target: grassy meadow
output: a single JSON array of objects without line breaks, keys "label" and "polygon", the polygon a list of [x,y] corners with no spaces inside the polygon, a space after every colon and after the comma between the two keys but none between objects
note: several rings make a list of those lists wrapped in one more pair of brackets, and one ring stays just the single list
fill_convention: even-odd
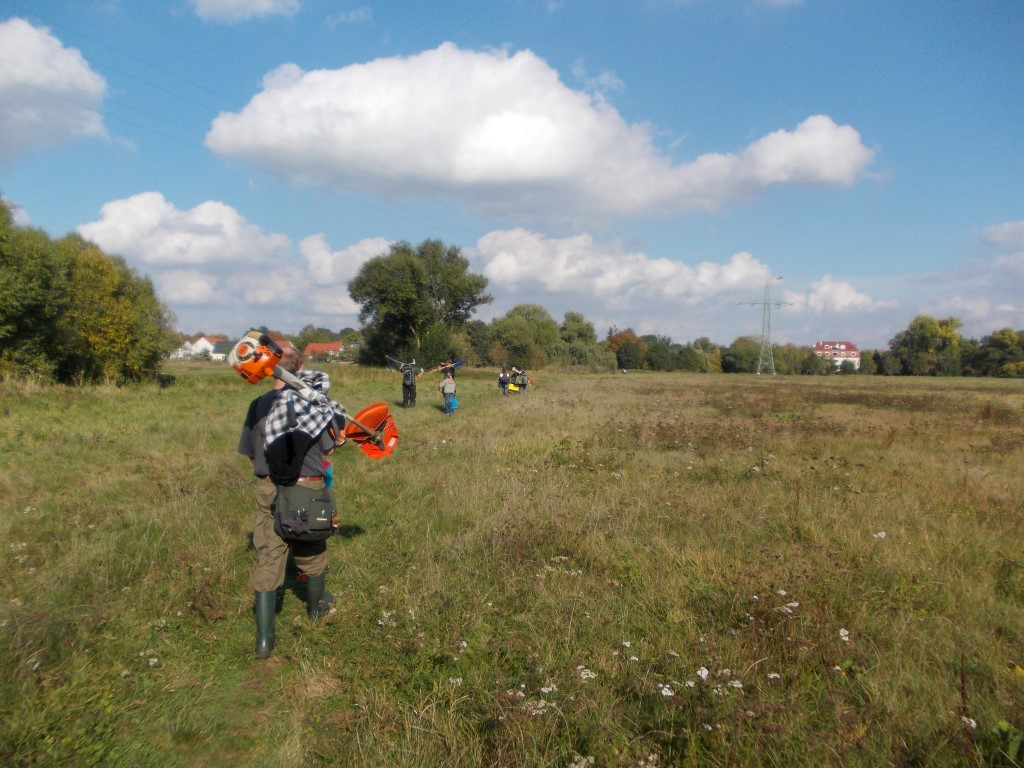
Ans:
[{"label": "grassy meadow", "polygon": [[312,626],[297,595],[289,594],[278,620],[275,656],[256,662],[249,576],[256,556],[246,545],[254,506],[249,465],[234,451],[247,403],[269,385],[248,385],[222,364],[178,364],[160,386],[68,388],[0,381],[0,766],[215,766],[402,766],[1015,766],[1024,760],[1024,388],[1008,380],[650,374],[582,375],[542,371],[526,395],[500,397],[493,372],[460,371],[458,413],[445,420],[430,375],[421,380],[418,406],[401,410],[399,377],[392,372],[330,366],[333,397],[353,412],[377,400],[393,404],[402,440],[391,458],[372,462],[351,444],[334,455],[335,484],[346,527],[329,545],[336,614]]}]

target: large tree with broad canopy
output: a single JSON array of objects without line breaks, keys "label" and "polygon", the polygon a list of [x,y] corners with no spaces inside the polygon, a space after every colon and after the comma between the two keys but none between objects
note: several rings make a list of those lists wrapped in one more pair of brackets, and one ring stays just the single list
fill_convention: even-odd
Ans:
[{"label": "large tree with broad canopy", "polygon": [[480,305],[493,301],[486,292],[487,278],[469,271],[469,263],[458,248],[430,238],[414,248],[407,242],[393,243],[388,252],[366,262],[349,285],[350,297],[361,307],[359,317],[364,326],[364,344],[359,358],[363,363],[381,364],[385,362],[385,355],[432,357],[448,355],[452,333],[462,328]]}]

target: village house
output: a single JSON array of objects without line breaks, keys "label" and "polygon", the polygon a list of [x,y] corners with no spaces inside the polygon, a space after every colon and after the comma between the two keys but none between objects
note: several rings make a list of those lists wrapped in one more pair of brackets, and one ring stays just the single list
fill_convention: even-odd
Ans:
[{"label": "village house", "polygon": [[318,343],[308,343],[303,352],[304,357],[312,360],[330,358],[338,358],[344,350],[344,345],[339,341],[334,342]]},{"label": "village house", "polygon": [[860,366],[861,353],[858,347],[848,341],[817,341],[812,348],[817,356],[830,359],[834,367],[838,368],[846,360],[851,361],[857,370]]},{"label": "village house", "polygon": [[216,342],[210,355],[210,359],[216,362],[223,362],[227,360],[228,356],[234,347],[235,346],[235,342],[225,340]]},{"label": "village house", "polygon": [[220,342],[224,341],[223,337],[219,336],[200,334],[196,334],[187,338],[181,346],[170,353],[170,359],[204,359],[209,358],[213,355],[215,346]]}]

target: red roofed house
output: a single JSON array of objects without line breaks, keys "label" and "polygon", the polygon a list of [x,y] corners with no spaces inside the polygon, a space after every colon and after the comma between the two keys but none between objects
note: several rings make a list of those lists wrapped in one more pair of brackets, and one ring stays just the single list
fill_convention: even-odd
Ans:
[{"label": "red roofed house", "polygon": [[308,343],[303,353],[304,357],[310,358],[339,357],[344,349],[344,345],[339,341],[334,342],[318,343]]},{"label": "red roofed house", "polygon": [[845,359],[852,362],[855,368],[859,369],[861,353],[858,347],[847,341],[819,341],[814,344],[813,350],[817,356],[829,358],[832,362],[834,367],[839,367]]}]

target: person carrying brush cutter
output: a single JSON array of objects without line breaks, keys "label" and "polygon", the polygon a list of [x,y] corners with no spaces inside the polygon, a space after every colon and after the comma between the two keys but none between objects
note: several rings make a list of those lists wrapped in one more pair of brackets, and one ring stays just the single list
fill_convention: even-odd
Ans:
[{"label": "person carrying brush cutter", "polygon": [[[308,618],[317,620],[333,611],[333,596],[324,589],[328,566],[326,541],[284,541],[275,529],[275,518],[272,506],[278,495],[278,487],[299,484],[314,489],[325,489],[325,459],[339,442],[342,431],[335,420],[312,438],[298,429],[289,429],[297,412],[301,412],[302,401],[292,402],[285,394],[285,383],[277,379],[274,389],[251,401],[238,443],[238,453],[250,458],[256,479],[255,496],[257,509],[253,529],[253,545],[259,557],[251,578],[251,586],[255,594],[256,639],[255,652],[258,659],[269,658],[275,643],[275,614],[280,611],[284,596],[284,579],[289,551],[306,585]],[[291,345],[284,347],[280,367],[296,375],[303,369],[303,358]],[[329,378],[319,371],[303,372],[313,386],[329,387]],[[275,431],[280,437],[266,445],[268,434],[272,437]]]},{"label": "person carrying brush cutter", "polygon": [[416,383],[418,378],[422,376],[423,370],[416,365],[415,359],[411,359],[402,365],[401,370],[402,376],[403,408],[415,407],[417,390]]}]

